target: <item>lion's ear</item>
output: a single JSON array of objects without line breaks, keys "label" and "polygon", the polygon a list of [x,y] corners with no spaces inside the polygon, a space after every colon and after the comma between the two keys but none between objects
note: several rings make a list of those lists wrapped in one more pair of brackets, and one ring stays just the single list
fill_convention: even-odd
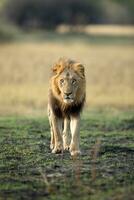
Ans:
[{"label": "lion's ear", "polygon": [[61,65],[57,64],[55,64],[52,68],[52,72],[56,74],[58,74],[59,73],[61,69]]},{"label": "lion's ear", "polygon": [[84,67],[81,63],[78,63],[74,64],[75,71],[79,73],[80,76],[84,78],[85,76],[85,72]]},{"label": "lion's ear", "polygon": [[53,73],[57,73],[57,66],[56,63],[53,67],[52,65],[52,71]]}]

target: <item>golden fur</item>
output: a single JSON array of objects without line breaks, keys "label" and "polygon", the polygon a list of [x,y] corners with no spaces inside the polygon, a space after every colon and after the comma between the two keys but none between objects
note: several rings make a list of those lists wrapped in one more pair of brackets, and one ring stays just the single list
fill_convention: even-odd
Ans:
[{"label": "golden fur", "polygon": [[[48,111],[51,130],[51,143],[50,147],[51,147],[53,153],[61,152],[64,149],[68,149],[69,147],[71,155],[76,155],[80,153],[79,146],[79,129],[80,113],[83,107],[85,99],[85,78],[84,67],[82,64],[69,59],[60,59],[52,68],[53,73],[52,77],[50,81],[50,88],[49,92]],[[69,144],[69,136],[68,138],[69,132],[69,127],[71,127],[71,136],[72,134],[71,144]]]}]

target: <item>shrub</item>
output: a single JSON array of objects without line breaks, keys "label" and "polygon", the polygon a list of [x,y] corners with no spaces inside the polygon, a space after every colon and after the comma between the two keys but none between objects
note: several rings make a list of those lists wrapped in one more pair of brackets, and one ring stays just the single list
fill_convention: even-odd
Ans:
[{"label": "shrub", "polygon": [[57,25],[62,24],[68,24],[73,25],[82,24],[86,24],[95,23],[93,24],[102,23],[123,23],[121,24],[128,23],[133,23],[132,16],[132,12],[129,12],[129,10],[133,11],[134,7],[129,4],[130,0],[126,1],[127,0],[120,1],[122,0],[88,0],[7,0],[3,10],[3,15],[10,21],[22,27],[27,28],[38,28],[36,27],[54,29]]},{"label": "shrub", "polygon": [[23,27],[34,27],[51,28],[55,28],[57,25],[62,24],[81,24],[94,23],[98,22],[98,20],[100,13],[99,5],[98,3],[94,3],[92,2],[97,2],[96,0],[92,1],[84,0],[83,1],[79,0],[18,0],[11,0],[6,3],[5,7],[4,12],[3,12],[7,19],[16,24]]}]

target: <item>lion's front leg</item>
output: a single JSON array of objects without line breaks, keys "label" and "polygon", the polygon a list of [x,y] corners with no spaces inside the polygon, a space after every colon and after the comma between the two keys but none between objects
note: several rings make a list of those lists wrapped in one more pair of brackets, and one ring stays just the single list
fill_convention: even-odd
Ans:
[{"label": "lion's front leg", "polygon": [[50,123],[50,129],[51,135],[50,148],[52,151],[54,149],[55,145],[54,131],[53,130],[52,123]]},{"label": "lion's front leg", "polygon": [[79,134],[80,130],[80,116],[76,116],[78,117],[71,117],[71,121],[70,124],[72,139],[71,137],[70,152],[73,157],[74,156],[81,154],[79,146],[80,132]]},{"label": "lion's front leg", "polygon": [[52,153],[60,153],[63,151],[63,147],[62,134],[61,136],[62,130],[62,120],[58,118],[53,114],[52,115],[52,125],[53,129],[54,143],[54,147],[52,151]]},{"label": "lion's front leg", "polygon": [[67,118],[64,119],[64,124],[63,137],[63,146],[64,150],[69,150],[70,140],[69,136],[70,126],[70,120]]},{"label": "lion's front leg", "polygon": [[53,128],[52,123],[52,112],[48,104],[48,116],[50,128],[51,138],[50,144],[50,148],[51,150],[54,149],[55,145],[55,141]]}]

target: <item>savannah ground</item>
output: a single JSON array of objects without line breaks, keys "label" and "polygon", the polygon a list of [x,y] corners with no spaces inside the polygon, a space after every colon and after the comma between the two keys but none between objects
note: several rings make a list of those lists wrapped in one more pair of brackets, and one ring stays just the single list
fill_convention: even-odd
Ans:
[{"label": "savannah ground", "polygon": [[[19,37],[18,41],[0,44],[0,199],[73,199],[88,199],[99,200],[103,199],[116,200],[126,200],[133,199],[134,193],[134,91],[134,83],[133,79],[134,75],[134,36],[98,36],[82,34],[67,34],[39,33],[23,38]],[[84,64],[86,69],[87,85],[87,100],[81,123],[81,142],[82,156],[79,158],[71,158],[68,151],[61,155],[52,155],[49,148],[50,134],[48,120],[46,116],[46,112],[48,85],[51,65],[61,56],[64,57],[74,58]]]},{"label": "savannah ground", "polygon": [[49,148],[50,140],[50,134],[47,117],[0,117],[0,190],[0,200],[9,199],[13,200],[20,199],[32,199],[68,200],[72,199],[87,200],[132,200],[134,193],[134,139],[133,135],[134,131],[134,113],[129,111],[125,112],[118,111],[91,111],[83,116],[81,127],[81,143],[82,155],[78,158],[71,158],[69,153],[57,154],[55,155],[51,153]]}]

